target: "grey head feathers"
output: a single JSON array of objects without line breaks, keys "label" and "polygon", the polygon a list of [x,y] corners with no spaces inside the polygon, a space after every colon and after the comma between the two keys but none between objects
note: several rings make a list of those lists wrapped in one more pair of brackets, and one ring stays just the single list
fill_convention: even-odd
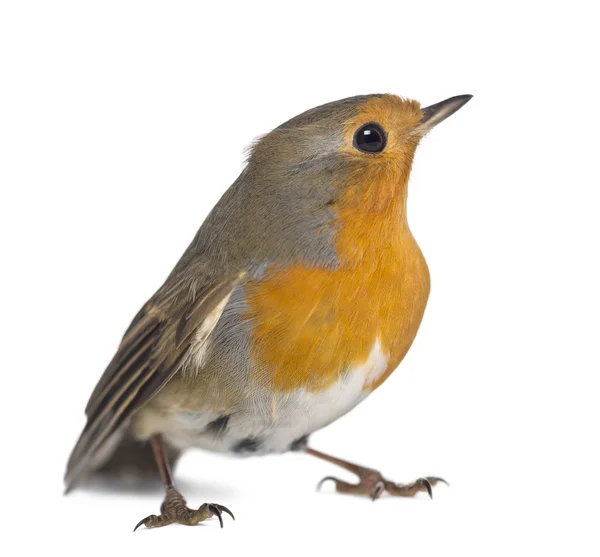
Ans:
[{"label": "grey head feathers", "polygon": [[251,147],[246,166],[236,181],[224,195],[207,218],[190,247],[190,255],[207,257],[219,268],[235,265],[289,264],[293,261],[311,265],[336,267],[334,205],[341,192],[347,171],[343,155],[340,151],[346,122],[356,114],[358,107],[368,99],[379,95],[352,97],[313,108],[289,120],[262,137]]}]

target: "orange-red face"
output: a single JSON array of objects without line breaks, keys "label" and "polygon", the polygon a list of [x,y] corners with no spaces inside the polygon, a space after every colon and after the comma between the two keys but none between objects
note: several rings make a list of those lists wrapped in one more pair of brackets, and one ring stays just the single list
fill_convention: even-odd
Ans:
[{"label": "orange-red face", "polygon": [[399,237],[398,228],[405,225],[406,213],[407,186],[415,151],[421,137],[420,123],[423,117],[419,102],[402,99],[393,95],[384,95],[370,98],[359,106],[354,116],[347,121],[344,130],[344,141],[341,150],[350,169],[342,195],[337,206],[338,217],[341,225],[338,240],[339,255],[343,258],[360,258],[372,243],[374,234],[385,242]]},{"label": "orange-red face", "polygon": [[406,100],[394,95],[384,95],[370,98],[359,106],[356,115],[347,121],[344,130],[344,143],[340,151],[351,160],[350,165],[369,182],[378,182],[385,181],[387,186],[405,186],[408,179],[416,148],[422,136],[420,125],[423,114],[418,101]]},{"label": "orange-red face", "polygon": [[420,124],[423,114],[417,101],[403,99],[394,95],[384,95],[370,98],[358,106],[357,114],[348,121],[344,130],[344,144],[341,151],[354,157],[359,157],[370,164],[384,165],[390,163],[394,164],[400,159],[411,157],[421,136],[420,131]]}]

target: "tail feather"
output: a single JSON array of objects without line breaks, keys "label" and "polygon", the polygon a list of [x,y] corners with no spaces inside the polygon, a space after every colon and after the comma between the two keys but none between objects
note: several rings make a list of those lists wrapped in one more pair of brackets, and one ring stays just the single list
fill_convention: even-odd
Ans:
[{"label": "tail feather", "polygon": [[[65,493],[69,492],[88,476],[103,476],[118,479],[125,477],[134,477],[142,480],[161,479],[151,446],[148,441],[141,441],[135,438],[128,432],[116,432],[102,447],[102,451],[84,459],[77,459],[78,452],[76,446],[69,460],[65,477]],[[165,445],[169,462],[173,469],[182,452],[168,445]]]}]

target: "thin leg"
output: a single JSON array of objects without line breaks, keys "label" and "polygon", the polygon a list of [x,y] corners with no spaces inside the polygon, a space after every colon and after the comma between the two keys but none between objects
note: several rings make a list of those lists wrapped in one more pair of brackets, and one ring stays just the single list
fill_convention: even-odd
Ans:
[{"label": "thin leg", "polygon": [[151,438],[151,444],[161,477],[166,488],[174,487],[174,483],[170,466],[163,443],[162,436],[156,435]]},{"label": "thin leg", "polygon": [[161,476],[166,489],[165,497],[161,507],[161,515],[151,515],[143,519],[135,526],[134,531],[144,524],[148,528],[162,527],[174,523],[189,525],[194,525],[214,516],[218,518],[221,528],[223,527],[222,513],[227,513],[234,519],[234,515],[228,508],[222,505],[205,503],[196,510],[188,508],[185,499],[175,487],[170,467],[162,439],[159,435],[154,435],[151,440],[152,447]]},{"label": "thin leg", "polygon": [[412,497],[420,492],[427,492],[432,498],[432,487],[441,482],[449,485],[446,481],[438,477],[424,477],[408,484],[401,484],[392,482],[386,479],[376,470],[368,468],[336,458],[308,447],[303,450],[308,454],[339,466],[357,475],[359,479],[358,483],[354,484],[329,476],[322,479],[318,485],[318,489],[327,480],[334,481],[337,492],[355,494],[368,495],[374,500],[378,499],[385,491],[394,496]]}]

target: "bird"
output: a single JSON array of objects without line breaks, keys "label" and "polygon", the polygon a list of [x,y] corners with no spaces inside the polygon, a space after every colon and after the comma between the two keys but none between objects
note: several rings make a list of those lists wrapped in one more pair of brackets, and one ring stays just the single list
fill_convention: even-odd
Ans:
[{"label": "bird", "polygon": [[326,476],[338,492],[378,498],[384,493],[409,497],[421,492],[432,494],[432,487],[445,480],[430,475],[406,484],[389,481],[379,471],[336,458],[311,447],[308,437],[346,414],[386,381],[407,354],[421,324],[431,288],[428,265],[407,223],[408,184],[415,152],[421,139],[435,126],[464,106],[473,96],[463,94],[423,108],[419,102],[391,94],[370,94],[350,97],[309,109],[258,138],[252,145],[240,175],[218,201],[167,279],[134,317],[115,354],[93,391],[85,408],[87,422],[69,458],[64,479],[67,493],[92,475],[117,475],[129,470],[141,477],[160,477],[166,490],[159,514],[151,514],[135,525],[155,528],[175,523],[194,525],[214,516],[223,528],[223,515],[235,516],[227,506],[211,502],[191,509],[174,482],[173,467],[182,453],[190,447],[242,456],[300,451],[346,469],[358,476],[357,484]]}]

